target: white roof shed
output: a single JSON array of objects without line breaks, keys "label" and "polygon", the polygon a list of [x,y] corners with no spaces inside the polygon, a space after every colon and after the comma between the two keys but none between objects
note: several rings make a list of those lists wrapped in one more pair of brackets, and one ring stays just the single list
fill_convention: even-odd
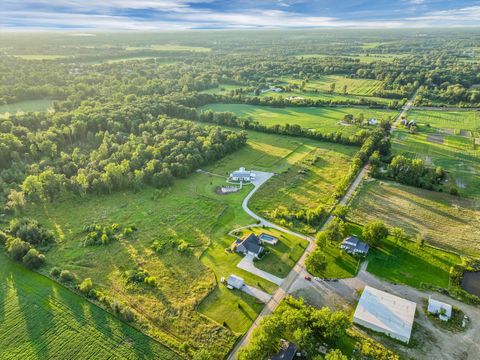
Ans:
[{"label": "white roof shed", "polygon": [[375,331],[383,333],[391,337],[406,343],[409,342],[414,321],[416,307],[416,303],[374,288],[366,286],[359,301],[354,315],[353,322]]},{"label": "white roof shed", "polygon": [[446,321],[447,321],[451,318],[452,314],[452,306],[429,297],[428,306],[428,312],[432,314],[438,314],[438,316],[441,320]]},{"label": "white roof shed", "polygon": [[240,277],[233,274],[229,276],[229,277],[227,280],[227,284],[230,285],[235,288],[238,289],[242,288],[242,287],[244,284],[244,279]]}]

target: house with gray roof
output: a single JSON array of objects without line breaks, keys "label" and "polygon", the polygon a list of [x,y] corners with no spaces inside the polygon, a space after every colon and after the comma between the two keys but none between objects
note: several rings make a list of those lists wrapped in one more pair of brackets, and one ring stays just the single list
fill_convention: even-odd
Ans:
[{"label": "house with gray roof", "polygon": [[369,249],[369,245],[364,242],[359,240],[358,237],[354,236],[349,236],[342,242],[341,247],[344,250],[348,253],[352,254],[356,254],[365,255],[368,253]]},{"label": "house with gray roof", "polygon": [[244,167],[240,167],[239,170],[233,171],[230,175],[229,179],[233,181],[238,181],[249,182],[256,179],[256,174],[252,172],[247,170]]},{"label": "house with gray roof", "polygon": [[236,239],[236,244],[235,251],[239,253],[251,255],[259,259],[259,255],[263,252],[263,247],[260,240],[257,235],[252,233],[247,236],[241,239]]}]

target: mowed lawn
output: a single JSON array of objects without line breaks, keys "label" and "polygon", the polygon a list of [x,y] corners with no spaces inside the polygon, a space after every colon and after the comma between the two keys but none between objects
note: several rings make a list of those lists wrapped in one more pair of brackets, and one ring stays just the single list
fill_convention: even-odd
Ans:
[{"label": "mowed lawn", "polygon": [[4,255],[0,255],[0,359],[73,359],[81,355],[82,358],[101,359],[113,358],[120,359],[180,359],[181,357],[161,344],[146,336],[139,331],[118,320],[108,313],[54,282],[13,262]]},{"label": "mowed lawn", "polygon": [[[371,248],[367,258],[368,262],[367,271],[379,277],[395,283],[400,283],[419,288],[424,284],[428,284],[448,288],[450,275],[450,270],[453,265],[461,264],[462,260],[460,256],[450,252],[437,249],[427,245],[420,248],[414,241],[398,242],[390,236],[381,243],[379,247]],[[349,230],[361,239],[362,226],[349,223]]]},{"label": "mowed lawn", "polygon": [[[252,210],[264,217],[273,221],[281,223],[281,219],[274,219],[273,214],[276,209],[287,209],[291,211],[296,211],[302,209],[313,209],[321,205],[329,211],[335,202],[335,190],[338,183],[347,173],[353,156],[358,151],[357,147],[328,143],[318,143],[307,146],[308,153],[303,158],[270,180],[267,186],[260,188],[251,199],[249,205]],[[299,231],[312,233],[317,230],[309,227],[301,227]],[[283,226],[294,227],[294,224],[283,223]]]},{"label": "mowed lawn", "polygon": [[423,236],[427,243],[449,250],[457,251],[472,256],[480,256],[480,212],[477,201],[452,196],[448,194],[430,191],[389,182],[372,181],[364,183],[352,201],[349,218],[357,223],[364,224],[369,221],[380,220],[392,227],[396,226],[402,228],[413,237],[419,235]]},{"label": "mowed lawn", "polygon": [[272,107],[243,104],[209,104],[200,109],[205,110],[210,109],[216,112],[224,112],[229,111],[234,113],[240,117],[251,117],[255,120],[267,126],[291,124],[295,124],[305,128],[314,129],[325,133],[334,132],[341,132],[347,135],[357,132],[360,128],[355,126],[345,126],[340,123],[348,113],[357,116],[362,112],[367,120],[368,118],[387,119],[394,116],[398,113],[392,110],[360,108],[336,107],[294,107],[276,108]]},{"label": "mowed lawn", "polygon": [[276,237],[280,241],[275,245],[264,244],[265,249],[268,253],[261,259],[255,262],[255,267],[273,274],[281,278],[285,278],[306,249],[308,244],[307,240],[288,234],[283,233],[275,229],[259,227],[252,227],[241,232],[240,237],[246,236],[252,233],[259,235],[263,233]]},{"label": "mowed lawn", "polygon": [[14,114],[18,112],[22,113],[25,112],[29,112],[46,111],[50,109],[53,105],[53,100],[31,100],[27,101],[23,101],[11,104],[0,105],[0,117],[4,116],[8,114]]},{"label": "mowed lawn", "polygon": [[412,134],[405,130],[396,130],[393,135],[392,148],[394,154],[401,154],[411,158],[419,158],[425,161],[426,164],[433,167],[440,166],[448,172],[449,178],[445,185],[448,192],[450,185],[455,185],[462,196],[479,198],[480,194],[480,148],[473,149],[473,139],[465,136],[440,133],[435,129],[426,127],[421,125],[418,133]]},{"label": "mowed lawn", "polygon": [[443,129],[461,130],[476,131],[480,131],[480,112],[474,111],[449,111],[435,110],[437,111],[429,110],[410,110],[408,114],[409,119],[413,119],[422,124],[429,124],[433,127]]},{"label": "mowed lawn", "polygon": [[[250,189],[247,185],[238,193],[223,196],[215,193],[216,187],[224,183],[222,176],[241,166],[265,171],[282,172],[305,157],[317,142],[313,140],[249,132],[249,140],[244,148],[205,168],[221,176],[212,176],[196,173],[185,179],[177,180],[170,189],[156,190],[148,187],[137,193],[123,191],[108,195],[63,198],[52,203],[29,206],[26,210],[26,215],[34,218],[55,232],[59,240],[46,254],[47,264],[42,270],[45,274],[54,266],[72,271],[81,279],[91,277],[95,285],[116,299],[127,304],[135,310],[141,323],[149,334],[178,349],[188,348],[190,353],[201,348],[207,349],[213,358],[222,358],[233,345],[239,335],[247,329],[263,306],[253,297],[228,291],[217,285],[222,277],[234,273],[244,278],[247,283],[260,287],[271,294],[277,286],[235,267],[242,257],[224,251],[234,240],[226,234],[234,228],[255,222],[241,209],[241,202]],[[105,246],[83,246],[83,228],[91,223],[110,224],[117,223],[123,226],[134,226],[139,229],[126,240],[114,242]],[[127,286],[122,273],[140,266],[157,278],[157,285],[152,289]],[[160,253],[155,252],[151,245],[156,241],[162,244],[172,244]],[[186,252],[177,251],[177,245],[181,240],[190,246]],[[206,315],[219,314],[212,320],[196,311],[200,305],[199,310]],[[227,327],[221,326],[225,320]]]}]

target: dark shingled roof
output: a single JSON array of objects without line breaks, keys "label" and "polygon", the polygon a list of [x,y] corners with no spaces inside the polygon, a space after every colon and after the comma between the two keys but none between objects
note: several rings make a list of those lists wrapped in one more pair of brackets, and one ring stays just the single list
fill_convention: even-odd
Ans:
[{"label": "dark shingled roof", "polygon": [[262,248],[259,238],[254,234],[252,233],[242,240],[238,246],[237,245],[237,250],[240,251],[248,251],[253,253],[258,254],[261,252]]}]

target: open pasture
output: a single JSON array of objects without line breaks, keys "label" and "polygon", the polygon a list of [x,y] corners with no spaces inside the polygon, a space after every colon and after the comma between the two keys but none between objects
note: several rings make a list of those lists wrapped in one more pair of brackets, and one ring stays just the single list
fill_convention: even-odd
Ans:
[{"label": "open pasture", "polygon": [[349,219],[357,223],[364,224],[372,220],[380,220],[392,227],[399,227],[405,230],[411,237],[422,236],[428,244],[474,256],[480,256],[480,212],[477,201],[460,198],[443,193],[435,192],[388,182],[373,181],[364,183],[352,201]]},{"label": "open pasture", "polygon": [[[329,210],[335,203],[334,195],[336,186],[349,170],[351,159],[359,148],[351,146],[346,146],[338,144],[326,144],[320,143],[307,146],[308,152],[303,158],[270,180],[267,185],[259,189],[252,198],[250,204],[251,209],[265,218],[282,223],[281,219],[277,219],[272,215],[276,209],[287,209],[291,211],[296,211],[302,209],[314,209],[319,206],[323,206]],[[297,230],[305,232],[314,232],[315,228],[303,227]],[[285,226],[294,227],[294,225],[285,223]]]},{"label": "open pasture", "polygon": [[101,309],[47,278],[29,270],[0,254],[0,359],[72,359],[76,357],[102,359],[112,358],[133,359],[147,359],[156,358],[170,360],[182,358],[177,354]]},{"label": "open pasture", "polygon": [[155,45],[137,46],[133,46],[124,48],[128,51],[150,50],[159,51],[182,52],[210,52],[211,48],[196,46],[189,46],[174,44],[153,44]]},{"label": "open pasture", "polygon": [[[419,288],[424,284],[434,285],[444,288],[448,288],[450,280],[450,270],[452,266],[463,263],[461,257],[453,253],[435,248],[427,245],[420,248],[414,241],[398,242],[390,236],[381,243],[379,247],[370,249],[368,256],[368,262],[367,271],[379,277],[395,283],[401,283]],[[361,239],[362,226],[354,224],[349,224],[349,231]]]},{"label": "open pasture", "polygon": [[0,117],[4,117],[10,114],[29,112],[46,111],[50,109],[53,105],[53,100],[31,100],[27,101],[23,101],[11,104],[0,105]]},{"label": "open pasture", "polygon": [[[334,93],[343,94],[348,94],[360,96],[373,96],[375,92],[383,89],[383,82],[378,80],[354,78],[349,78],[338,75],[324,75],[317,79],[313,79],[306,81],[304,89],[307,91],[317,90],[323,92],[330,92],[332,84],[335,84],[335,88]],[[300,85],[303,80],[283,79],[281,80]],[[346,92],[344,92],[344,88],[346,85]]]},{"label": "open pasture", "polygon": [[421,110],[411,110],[408,114],[409,120],[415,119],[419,123],[424,125],[429,124],[435,128],[451,130],[456,134],[460,134],[461,130],[480,132],[480,112],[476,111],[463,111]]},{"label": "open pasture", "polygon": [[264,125],[271,126],[278,124],[283,125],[288,124],[292,125],[295,124],[305,128],[314,129],[325,133],[334,132],[341,132],[347,135],[353,134],[361,128],[354,126],[345,126],[340,123],[348,113],[357,116],[363,112],[366,119],[370,118],[385,119],[395,116],[397,112],[392,110],[342,107],[294,107],[276,108],[272,107],[242,104],[211,104],[200,108],[204,110],[210,109],[217,112],[223,112],[228,111],[233,112],[240,117],[250,117]]},{"label": "open pasture", "polygon": [[371,96],[358,96],[350,94],[345,94],[337,92],[332,94],[328,92],[318,92],[310,90],[300,91],[302,90],[293,90],[291,91],[286,91],[279,93],[271,91],[264,92],[259,95],[261,97],[285,98],[292,97],[301,97],[299,98],[318,100],[334,102],[341,102],[346,103],[351,102],[353,105],[363,100],[368,101],[374,101],[382,105],[388,105],[393,101],[390,99]]},{"label": "open pasture", "polygon": [[480,150],[478,146],[474,149],[473,142],[473,138],[457,135],[450,135],[433,130],[435,129],[420,126],[420,133],[412,134],[405,130],[396,130],[393,135],[392,148],[394,154],[407,154],[412,158],[421,158],[428,166],[440,166],[448,172],[447,190],[452,185],[456,186],[462,196],[475,197],[480,196]]},{"label": "open pasture", "polygon": [[[221,277],[234,273],[244,278],[247,283],[271,293],[277,286],[237,268],[241,256],[224,251],[232,242],[232,237],[227,235],[229,230],[254,222],[241,208],[241,201],[252,187],[246,186],[239,192],[228,195],[215,194],[216,187],[224,183],[226,174],[241,166],[265,171],[282,172],[306,156],[315,144],[323,145],[312,140],[250,132],[246,147],[204,169],[220,176],[214,176],[198,173],[177,181],[170,189],[156,190],[148,187],[138,193],[123,191],[108,195],[66,198],[46,206],[40,204],[27,208],[27,215],[35,218],[55,232],[59,240],[46,255],[48,265],[42,270],[48,272],[52,265],[72,271],[81,279],[90,277],[98,288],[131,307],[139,316],[139,320],[149,334],[179,349],[186,342],[192,352],[204,346],[215,358],[224,356],[239,335],[246,330],[262,307],[255,298],[227,291],[218,285]],[[127,240],[114,242],[108,245],[83,247],[82,242],[84,226],[92,223],[132,225],[139,229]],[[132,287],[126,284],[123,273],[140,266],[158,279],[154,288]],[[152,247],[155,241],[166,246],[163,251],[155,251]],[[187,251],[178,251],[178,243],[187,243]],[[214,317],[215,322],[201,314]]]}]

